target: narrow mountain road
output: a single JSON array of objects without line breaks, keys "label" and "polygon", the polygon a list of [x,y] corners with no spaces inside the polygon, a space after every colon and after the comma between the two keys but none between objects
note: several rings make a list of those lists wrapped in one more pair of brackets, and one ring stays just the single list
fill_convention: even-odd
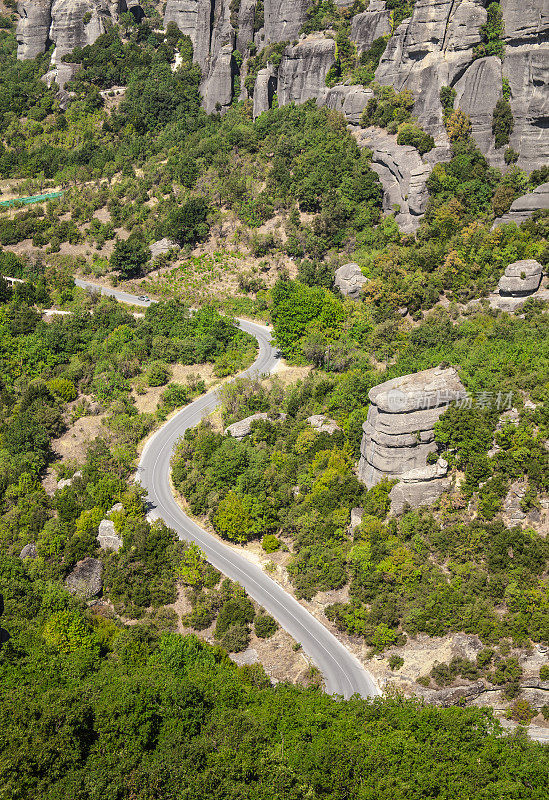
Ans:
[{"label": "narrow mountain road", "polygon": [[[202,528],[183,512],[173,494],[170,481],[171,459],[177,442],[187,429],[194,427],[219,404],[217,391],[202,396],[181,410],[158,430],[146,443],[138,467],[138,477],[143,487],[147,489],[150,507],[149,518],[162,520],[177,533],[181,539],[198,544],[205,554],[209,562],[226,576],[242,585],[253,599],[268,611],[291,636],[302,645],[303,649],[322,673],[327,691],[348,698],[357,693],[364,697],[378,696],[380,692],[372,676],[332,633],[295,599],[261,569],[234,548],[220,541]],[[271,331],[266,327],[240,318],[239,327],[256,338],[259,346],[259,354],[253,365],[240,375],[245,376],[269,374],[275,370],[280,360],[278,353],[271,343]],[[77,286],[97,291],[129,304],[146,307],[154,302],[113,288],[100,286],[81,279],[74,279]]]},{"label": "narrow mountain road", "polygon": [[[379,691],[372,677],[357,660],[323,625],[286,591],[243,555],[205,531],[183,512],[173,496],[170,484],[171,459],[176,443],[187,429],[195,426],[219,404],[219,398],[215,391],[202,396],[182,410],[169,421],[147,442],[140,461],[138,474],[141,484],[147,489],[152,518],[161,518],[185,540],[197,543],[211,563],[225,575],[241,584],[252,598],[276,618],[280,625],[296,639],[323,674],[327,691],[347,698],[357,693],[365,697],[377,695]],[[276,367],[279,358],[271,343],[270,331],[263,326],[240,319],[239,326],[258,340],[259,354],[253,366],[241,375],[269,374]]]}]

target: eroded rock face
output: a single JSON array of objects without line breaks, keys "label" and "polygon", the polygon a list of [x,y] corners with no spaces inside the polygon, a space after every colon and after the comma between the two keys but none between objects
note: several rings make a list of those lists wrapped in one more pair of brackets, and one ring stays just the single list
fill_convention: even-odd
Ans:
[{"label": "eroded rock face", "polygon": [[336,85],[328,90],[323,100],[319,104],[323,104],[327,107],[343,114],[350,125],[356,126],[360,125],[361,118],[369,100],[375,95],[372,90],[361,85]]},{"label": "eroded rock face", "polygon": [[306,19],[306,12],[310,3],[309,0],[265,0],[264,5],[265,35],[267,43],[290,41],[297,37]]},{"label": "eroded rock face", "polygon": [[359,54],[368,50],[375,39],[390,34],[390,12],[385,8],[385,3],[379,0],[371,0],[366,11],[355,16],[352,20],[350,38],[356,45]]},{"label": "eroded rock face", "polygon": [[281,106],[294,102],[300,104],[312,99],[322,102],[328,92],[326,84],[326,77],[335,60],[335,43],[333,39],[327,39],[321,34],[313,34],[301,40],[294,46],[287,47],[283,55],[278,72],[278,101]]},{"label": "eroded rock face", "polygon": [[101,593],[102,585],[103,563],[98,559],[87,557],[77,563],[75,567],[65,580],[65,584],[71,593],[81,595],[83,598],[88,599]]},{"label": "eroded rock face", "polygon": [[45,52],[49,44],[49,32],[51,24],[51,0],[20,0],[17,8],[20,16],[16,33],[18,48],[17,55],[19,59],[33,59]]},{"label": "eroded rock face", "polygon": [[348,263],[338,268],[335,273],[334,285],[340,290],[343,295],[355,300],[359,299],[362,286],[367,282],[367,278],[363,274],[358,264],[354,263]]},{"label": "eroded rock face", "polygon": [[167,0],[164,16],[164,26],[173,21],[179,28],[183,34],[189,36],[192,42],[194,50],[194,60],[203,67],[206,63],[209,57],[211,30],[212,0]]},{"label": "eroded rock face", "polygon": [[439,95],[442,85],[453,85],[473,60],[473,48],[481,42],[480,27],[486,20],[486,11],[482,0],[417,0],[411,19],[403,22],[390,40],[376,72],[376,78],[382,85],[392,85],[398,90],[409,89],[417,100],[414,110],[421,124],[434,136],[444,133]]},{"label": "eroded rock face", "polygon": [[111,12],[113,4],[105,0],[22,0],[17,7],[20,17],[16,33],[18,44],[18,59],[31,59],[41,54],[54,42],[55,49],[51,59],[56,68],[49,76],[51,82],[55,80],[61,88],[74,76],[77,66],[63,63],[62,58],[76,47],[83,47],[93,43],[106,29],[108,22],[112,20]]},{"label": "eroded rock face", "polygon": [[396,137],[376,127],[365,128],[355,132],[360,147],[368,147],[373,153],[371,167],[378,174],[384,190],[383,210],[391,213],[396,206],[400,207],[395,218],[401,229],[407,233],[415,232],[419,226],[422,216],[426,209],[428,200],[427,180],[432,172],[432,166],[422,159],[418,151],[411,146],[396,144]]},{"label": "eroded rock face", "polygon": [[447,464],[441,458],[436,464],[428,465],[427,460],[430,453],[435,452],[434,425],[449,404],[465,395],[465,390],[454,368],[436,368],[388,381],[371,389],[369,395],[371,403],[366,421],[363,425],[363,436],[361,444],[361,455],[358,467],[358,477],[369,489],[385,477],[401,481],[390,493],[394,509],[397,513],[407,504],[415,506],[433,502],[449,485],[446,478]]},{"label": "eroded rock face", "polygon": [[256,79],[253,97],[253,111],[254,119],[264,112],[270,109],[276,88],[277,84],[277,71],[270,63],[268,66],[259,71]]},{"label": "eroded rock face", "polygon": [[549,159],[549,143],[546,131],[549,114],[549,98],[546,88],[549,76],[549,46],[547,39],[549,28],[549,8],[545,0],[529,0],[524,4],[511,0],[501,3],[504,22],[505,57],[502,62],[494,57],[475,60],[473,50],[481,41],[480,27],[486,20],[485,4],[479,0],[417,0],[411,19],[404,21],[390,40],[376,73],[376,79],[384,85],[393,84],[397,90],[410,89],[416,99],[414,110],[422,126],[435,136],[444,134],[439,96],[442,85],[455,86],[459,105],[471,118],[474,134],[481,149],[494,165],[503,165],[503,149],[496,150],[491,133],[491,118],[495,104],[502,95],[501,78],[507,78],[511,89],[511,106],[515,122],[510,144],[520,155],[519,164],[529,170],[539,167]]}]

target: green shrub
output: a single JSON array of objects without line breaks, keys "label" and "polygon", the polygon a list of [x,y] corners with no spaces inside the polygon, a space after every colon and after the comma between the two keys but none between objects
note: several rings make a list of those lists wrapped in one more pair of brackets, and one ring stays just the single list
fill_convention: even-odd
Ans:
[{"label": "green shrub", "polygon": [[59,377],[61,378],[54,378],[48,382],[48,387],[52,394],[62,398],[65,402],[69,402],[73,401],[77,398],[78,394],[73,382],[67,379]]},{"label": "green shrub", "polygon": [[254,620],[254,629],[257,636],[263,639],[272,637],[277,631],[279,626],[275,619],[271,616],[266,614],[257,614]]},{"label": "green shrub", "polygon": [[540,668],[539,675],[541,680],[544,681],[549,681],[549,664],[545,665],[544,665]]},{"label": "green shrub", "polygon": [[157,387],[165,385],[169,380],[171,373],[170,368],[165,364],[161,362],[154,362],[149,368],[147,372],[147,382],[150,387]]},{"label": "green shrub", "polygon": [[389,657],[389,661],[388,661],[390,669],[394,671],[400,669],[404,663],[404,659],[400,656],[396,654],[393,654]]},{"label": "green shrub", "polygon": [[495,138],[495,147],[498,149],[509,143],[510,137],[514,127],[514,120],[510,104],[508,100],[502,98],[497,101],[497,103],[493,113],[492,132]]},{"label": "green shrub", "polygon": [[276,551],[280,549],[281,544],[279,540],[275,535],[271,534],[265,534],[263,537],[261,542],[263,550],[267,553],[271,553]]},{"label": "green shrub", "polygon": [[249,641],[249,635],[247,626],[239,623],[235,623],[230,626],[221,637],[219,640],[219,645],[229,652],[239,652],[244,650],[247,648]]}]

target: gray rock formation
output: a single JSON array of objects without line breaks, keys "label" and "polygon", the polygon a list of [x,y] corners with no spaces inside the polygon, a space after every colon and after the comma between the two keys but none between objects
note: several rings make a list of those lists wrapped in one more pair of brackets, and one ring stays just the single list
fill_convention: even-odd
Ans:
[{"label": "gray rock formation", "polygon": [[340,290],[343,295],[348,297],[353,300],[358,300],[361,292],[362,286],[367,282],[367,278],[363,274],[359,265],[351,262],[339,267],[335,272],[334,285]]},{"label": "gray rock formation", "polygon": [[271,63],[266,67],[259,71],[256,79],[253,97],[253,113],[254,119],[264,112],[271,108],[273,99],[277,84],[277,72]]},{"label": "gray rock formation", "polygon": [[397,206],[396,220],[402,230],[407,233],[415,232],[419,226],[428,201],[427,181],[432,171],[431,165],[422,159],[418,151],[413,146],[396,144],[396,137],[376,127],[370,127],[355,132],[359,147],[366,147],[372,151],[373,156],[371,164],[373,170],[378,174],[384,190],[383,210],[389,213]]},{"label": "gray rock formation", "polygon": [[513,201],[509,211],[501,217],[495,220],[493,227],[496,227],[502,224],[513,222],[519,225],[527,219],[536,211],[541,209],[545,210],[549,210],[549,183],[544,183],[533,190],[532,192],[522,196]]},{"label": "gray rock formation", "polygon": [[35,543],[29,543],[23,547],[20,553],[20,558],[23,560],[27,558],[31,559],[35,559],[37,556],[37,552]]},{"label": "gray rock formation", "polygon": [[85,600],[100,594],[102,586],[103,563],[98,559],[87,557],[77,563],[75,567],[65,580],[65,584],[71,593],[81,595]]},{"label": "gray rock formation", "polygon": [[18,46],[18,59],[33,59],[45,52],[49,45],[49,32],[51,24],[51,10],[52,0],[21,0],[18,4],[18,11],[20,18],[17,26],[16,35]]},{"label": "gray rock formation", "polygon": [[504,149],[495,150],[492,131],[493,111],[502,94],[502,62],[498,57],[492,56],[474,61],[461,78],[455,83],[456,97],[455,105],[463,110],[471,119],[473,135],[479,147],[484,154],[489,155],[492,163],[497,163],[500,167],[504,165],[503,155]]},{"label": "gray rock formation", "polygon": [[540,288],[543,277],[543,270],[540,263],[532,259],[513,262],[505,270],[504,275],[500,278],[497,291],[489,296],[489,303],[491,307],[508,312],[514,312],[521,308],[530,297],[542,300],[549,300],[549,290]]},{"label": "gray rock formation", "polygon": [[439,498],[442,493],[451,487],[451,480],[446,477],[449,464],[441,457],[435,464],[411,470],[399,476],[399,483],[394,486],[390,493],[391,509],[393,513],[400,514],[408,507],[416,508],[422,506],[431,505]]},{"label": "gray rock formation", "polygon": [[503,62],[503,76],[508,79],[511,92],[510,102],[514,119],[514,128],[509,144],[520,153],[519,164],[529,171],[549,162],[549,138],[546,133],[549,122],[549,94],[546,87],[549,82],[549,5],[546,0],[501,0],[504,24],[505,56]]},{"label": "gray rock formation", "polygon": [[264,5],[265,35],[267,43],[291,41],[297,37],[306,19],[306,11],[309,5],[309,0],[265,0]]},{"label": "gray rock formation", "polygon": [[326,94],[323,100],[319,101],[319,105],[323,104],[327,107],[343,114],[350,125],[356,126],[360,125],[361,119],[369,99],[375,95],[372,90],[361,85],[347,85],[339,84],[329,89]]},{"label": "gray rock formation", "polygon": [[118,552],[123,543],[121,539],[116,532],[114,522],[108,519],[104,519],[99,523],[98,540],[101,549],[108,550],[112,550]]},{"label": "gray rock formation", "polygon": [[164,238],[160,240],[150,244],[149,249],[152,259],[154,259],[161,255],[168,253],[175,248],[179,248],[178,247],[177,243],[167,238]]},{"label": "gray rock formation", "polygon": [[330,434],[330,435],[337,431],[341,430],[338,424],[333,420],[321,414],[317,415],[313,415],[307,418],[306,421],[316,432],[320,433],[324,432]]},{"label": "gray rock formation", "polygon": [[437,136],[444,132],[439,94],[441,86],[453,85],[473,60],[473,48],[481,42],[480,27],[486,20],[486,11],[481,0],[417,0],[411,19],[403,22],[390,40],[376,72],[376,78],[382,85],[392,85],[398,90],[409,89],[416,99],[415,112],[420,122],[432,135]]},{"label": "gray rock formation", "polygon": [[[224,431],[224,435],[230,434],[233,438],[241,440],[252,432],[252,423],[257,420],[265,420],[270,419],[269,415],[264,412],[262,413],[256,413],[228,426]],[[282,412],[279,416],[277,421],[282,421],[286,419],[286,414]]]},{"label": "gray rock formation", "polygon": [[465,395],[465,390],[454,368],[435,368],[388,381],[371,389],[369,395],[371,403],[366,421],[363,425],[363,436],[361,444],[361,455],[358,467],[358,477],[369,489],[385,477],[401,481],[392,491],[391,497],[395,512],[401,510],[405,503],[416,506],[431,502],[449,487],[445,477],[447,465],[441,458],[435,465],[427,465],[427,456],[436,450],[434,435],[434,425],[449,404]]},{"label": "gray rock formation", "polygon": [[294,102],[299,104],[311,99],[322,101],[327,94],[326,77],[335,60],[335,41],[325,37],[321,34],[312,34],[301,40],[295,45],[287,47],[283,55],[278,72],[278,101],[281,106]]},{"label": "gray rock formation", "polygon": [[57,482],[57,490],[61,490],[66,487],[71,486],[75,478],[82,478],[82,472],[77,470],[71,478],[63,479]]},{"label": "gray rock formation", "polygon": [[55,68],[49,75],[49,82],[56,81],[61,88],[74,76],[77,66],[63,63],[62,58],[76,47],[91,44],[104,32],[111,17],[112,4],[106,0],[22,0],[18,6],[20,17],[17,27],[16,35],[18,43],[18,58],[23,59],[34,58],[44,52],[53,42],[55,46],[51,61]]},{"label": "gray rock formation", "polygon": [[368,50],[372,44],[374,40],[383,36],[389,35],[391,31],[390,20],[390,12],[386,9],[385,4],[382,0],[371,0],[366,11],[353,17],[351,27],[350,39],[355,43],[359,54]]},{"label": "gray rock formation", "polygon": [[507,266],[503,276],[499,279],[498,287],[500,294],[515,297],[521,297],[535,293],[539,287],[543,273],[541,264],[534,259],[528,259],[515,262]]},{"label": "gray rock formation", "polygon": [[211,29],[212,5],[211,0],[167,0],[164,16],[164,26],[173,21],[179,28],[183,34],[189,36],[192,42],[194,50],[194,59],[201,67],[205,66],[209,58]]}]

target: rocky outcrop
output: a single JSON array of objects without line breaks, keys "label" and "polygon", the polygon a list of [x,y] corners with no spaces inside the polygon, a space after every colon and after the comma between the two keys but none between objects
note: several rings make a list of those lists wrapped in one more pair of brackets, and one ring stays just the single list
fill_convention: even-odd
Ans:
[{"label": "rocky outcrop", "polygon": [[29,543],[23,547],[20,553],[20,558],[23,560],[27,558],[30,559],[35,559],[37,556],[37,552],[35,543]]},{"label": "rocky outcrop", "polygon": [[277,72],[271,63],[268,66],[259,71],[256,79],[253,97],[253,111],[254,119],[264,112],[271,108],[277,84]]},{"label": "rocky outcrop", "polygon": [[407,504],[416,506],[431,502],[449,487],[446,477],[447,464],[441,459],[434,465],[427,465],[428,455],[436,451],[434,425],[449,404],[465,395],[465,390],[454,368],[435,368],[388,381],[371,389],[369,395],[371,403],[366,421],[363,425],[363,436],[361,444],[361,455],[358,467],[358,477],[369,489],[385,477],[402,481],[392,489],[391,499],[397,512]]},{"label": "rocky outcrop", "polygon": [[404,232],[411,233],[417,230],[428,201],[427,181],[432,171],[432,166],[422,159],[419,153],[414,147],[406,145],[398,145],[395,137],[378,128],[372,127],[355,132],[360,147],[366,147],[372,151],[371,167],[378,174],[384,190],[383,208],[385,212],[392,213],[397,205],[396,221]]},{"label": "rocky outcrop", "polygon": [[99,546],[105,550],[112,550],[116,552],[122,547],[123,541],[117,534],[114,522],[108,519],[104,519],[99,523],[98,538]]},{"label": "rocky outcrop", "polygon": [[324,105],[329,108],[338,111],[344,115],[350,125],[355,126],[360,125],[361,119],[368,102],[374,95],[372,90],[361,85],[344,85],[340,84],[333,87],[328,90],[323,100],[319,101],[319,105]]},{"label": "rocky outcrop", "polygon": [[160,256],[168,253],[178,247],[177,243],[167,238],[164,238],[148,245],[152,260]]},{"label": "rocky outcrop", "polygon": [[267,43],[290,41],[297,37],[306,19],[306,13],[307,9],[310,4],[309,0],[265,0],[264,4],[265,38]]},{"label": "rocky outcrop", "polygon": [[336,269],[335,274],[334,285],[338,288],[343,295],[348,297],[353,300],[358,300],[360,296],[362,286],[367,282],[367,278],[363,274],[359,265],[355,263],[348,263]]},{"label": "rocky outcrop", "polygon": [[350,38],[356,45],[358,54],[360,54],[368,50],[375,39],[389,35],[391,31],[390,18],[390,11],[386,9],[385,4],[382,0],[371,0],[366,11],[353,17],[351,27]]},{"label": "rocky outcrop", "polygon": [[[269,414],[262,412],[251,415],[239,421],[228,426],[224,431],[224,435],[230,435],[236,439],[241,440],[252,432],[252,423],[258,420],[266,420],[270,419]],[[286,413],[281,413],[276,421],[284,421],[286,418]]]},{"label": "rocky outcrop", "polygon": [[500,294],[515,297],[520,297],[533,294],[539,287],[543,273],[541,264],[534,259],[528,259],[515,262],[507,266],[503,275],[500,279],[498,285]]},{"label": "rocky outcrop", "polygon": [[531,216],[537,210],[549,210],[549,183],[544,183],[533,190],[532,192],[522,196],[513,201],[509,211],[501,217],[495,220],[493,227],[496,227],[502,224],[513,222],[519,225]]},{"label": "rocky outcrop", "polygon": [[77,563],[75,567],[65,580],[65,584],[71,593],[81,595],[85,600],[100,594],[102,590],[102,584],[103,566],[102,562],[98,559],[87,557]]},{"label": "rocky outcrop", "polygon": [[327,95],[326,78],[329,70],[335,60],[335,41],[325,37],[321,34],[313,34],[301,40],[294,46],[290,46],[285,49],[278,72],[278,101],[281,106],[294,102],[301,104],[312,98],[322,102]]},{"label": "rocky outcrop", "polygon": [[491,308],[497,308],[503,311],[512,312],[517,310],[531,297],[543,300],[549,300],[549,290],[540,288],[543,277],[543,269],[540,263],[532,259],[515,262],[507,266],[503,275],[499,280],[497,292],[490,295],[489,300]]},{"label": "rocky outcrop", "polygon": [[306,421],[316,432],[332,434],[341,429],[335,421],[321,414],[317,415],[313,415],[307,418]]}]

